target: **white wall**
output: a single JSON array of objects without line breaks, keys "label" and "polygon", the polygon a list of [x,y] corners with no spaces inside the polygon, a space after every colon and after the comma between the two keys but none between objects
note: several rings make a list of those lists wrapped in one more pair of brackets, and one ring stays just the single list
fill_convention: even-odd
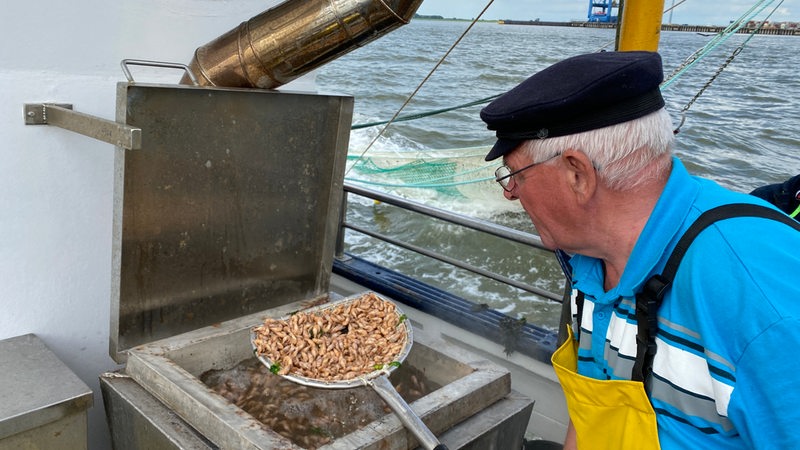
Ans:
[{"label": "white wall", "polygon": [[[0,209],[0,339],[35,332],[94,392],[94,405],[89,412],[90,449],[111,448],[97,377],[103,372],[119,369],[108,355],[114,146],[52,126],[24,126],[23,104],[42,102],[72,103],[75,110],[113,121],[115,113],[116,82],[126,80],[118,64],[128,58],[188,63],[195,49],[273,5],[277,0],[36,0],[4,3],[0,17]],[[177,83],[181,71],[162,69],[152,72],[133,67],[132,72],[138,82]]]}]

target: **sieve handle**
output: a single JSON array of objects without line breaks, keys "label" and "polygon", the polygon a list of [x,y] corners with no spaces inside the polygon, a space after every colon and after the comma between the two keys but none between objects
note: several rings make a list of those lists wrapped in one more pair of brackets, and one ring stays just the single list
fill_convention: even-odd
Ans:
[{"label": "sieve handle", "polygon": [[440,443],[436,437],[415,413],[395,389],[386,375],[381,375],[368,382],[384,401],[388,404],[408,430],[412,432],[419,441],[421,446],[427,450],[447,450],[447,447]]}]

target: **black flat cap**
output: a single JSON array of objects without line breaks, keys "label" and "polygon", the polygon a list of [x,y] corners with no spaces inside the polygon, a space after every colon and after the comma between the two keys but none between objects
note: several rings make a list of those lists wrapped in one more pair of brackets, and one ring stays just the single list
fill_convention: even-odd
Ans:
[{"label": "black flat cap", "polygon": [[495,130],[498,140],[485,159],[491,161],[511,151],[525,140],[562,136],[596,129],[636,119],[665,107],[658,85],[664,80],[660,54],[652,52],[637,51],[632,52],[601,52],[576,56],[557,63],[537,73],[495,100],[481,110],[480,115],[489,130]]}]

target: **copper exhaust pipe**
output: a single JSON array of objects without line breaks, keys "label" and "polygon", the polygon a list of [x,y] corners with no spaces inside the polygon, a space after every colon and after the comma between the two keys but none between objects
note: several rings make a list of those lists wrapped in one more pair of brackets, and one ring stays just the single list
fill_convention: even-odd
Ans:
[{"label": "copper exhaust pipe", "polygon": [[[252,18],[209,43],[197,49],[189,67],[201,86],[273,88],[283,85],[318,67],[407,23],[411,19],[423,0],[288,0]],[[193,84],[188,76],[184,76],[180,83]]]}]

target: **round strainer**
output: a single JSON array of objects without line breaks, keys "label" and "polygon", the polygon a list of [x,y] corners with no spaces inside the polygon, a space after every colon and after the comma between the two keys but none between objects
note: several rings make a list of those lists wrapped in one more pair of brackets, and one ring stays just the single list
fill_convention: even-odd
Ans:
[{"label": "round strainer", "polygon": [[[398,327],[402,327],[405,334],[405,340],[401,350],[393,360],[381,368],[353,378],[338,380],[328,380],[311,378],[291,373],[279,375],[289,380],[302,385],[326,389],[340,389],[364,386],[371,386],[391,408],[398,416],[401,421],[415,436],[420,442],[421,446],[429,450],[443,450],[447,449],[427,427],[399,394],[388,379],[388,375],[405,360],[413,344],[413,334],[411,326],[400,308],[394,305],[394,312],[397,316],[398,322]],[[374,295],[384,301],[389,301],[373,293],[365,293],[304,310],[303,313],[323,313],[336,307],[357,301],[366,295]],[[250,340],[253,347],[255,356],[273,372],[276,363],[258,352],[258,347],[256,343],[257,333],[253,328],[250,334]],[[288,321],[292,315],[288,315],[278,319]]]}]

